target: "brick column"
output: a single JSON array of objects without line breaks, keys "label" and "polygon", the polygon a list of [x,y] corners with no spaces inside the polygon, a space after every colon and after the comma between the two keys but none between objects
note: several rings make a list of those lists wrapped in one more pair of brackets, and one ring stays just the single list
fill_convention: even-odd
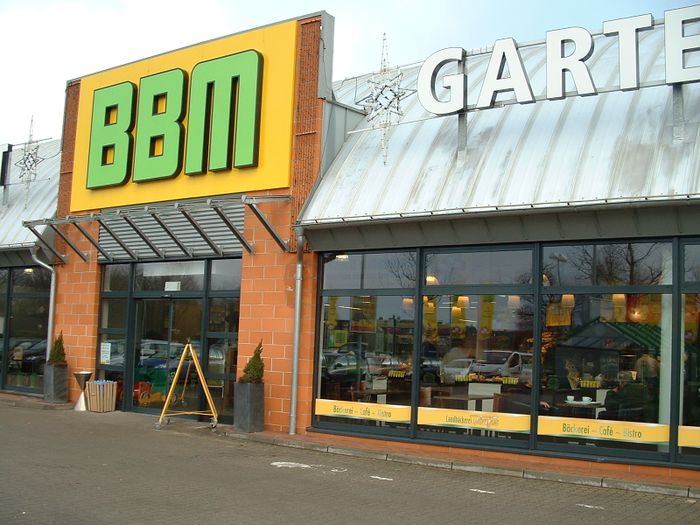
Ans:
[{"label": "brick column", "polygon": [[[74,226],[64,225],[61,229],[82,251],[88,253],[88,262],[84,262],[78,255],[59,238],[55,239],[57,250],[68,255],[66,265],[55,265],[57,284],[54,315],[54,337],[63,331],[67,362],[69,366],[69,397],[72,402],[78,399],[79,389],[72,373],[81,370],[95,370],[96,356],[101,268],[97,263],[97,254],[94,248]],[[81,84],[77,81],[67,85],[66,96],[58,205],[57,216],[62,217],[70,213],[70,203],[78,103]],[[98,234],[98,224],[88,223],[86,229],[96,238]]]},{"label": "brick column", "polygon": [[[244,254],[242,264],[240,327],[238,370],[242,370],[258,342],[263,341],[263,358],[265,365],[265,426],[266,430],[289,431],[292,370],[296,251],[296,242],[291,228],[319,173],[321,162],[321,140],[323,125],[323,100],[318,97],[319,56],[321,29],[321,17],[313,17],[299,22],[298,29],[292,173],[290,190],[263,192],[257,194],[289,194],[290,201],[261,203],[260,208],[281,235],[290,241],[293,253],[284,253],[250,211],[246,209],[245,222],[245,236],[255,244],[255,254]],[[314,253],[304,253],[302,317],[299,363],[297,416],[297,433],[304,433],[311,422],[315,334],[317,259]]]}]

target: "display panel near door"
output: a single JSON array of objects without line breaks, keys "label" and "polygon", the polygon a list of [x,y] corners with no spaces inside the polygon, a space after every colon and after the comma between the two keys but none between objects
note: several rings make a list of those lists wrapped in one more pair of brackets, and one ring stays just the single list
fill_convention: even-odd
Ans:
[{"label": "display panel near door", "polygon": [[[155,409],[162,409],[165,400],[185,345],[190,342],[201,357],[202,301],[198,299],[144,299],[137,302],[133,398],[134,406]],[[199,380],[193,366],[188,375],[186,367],[180,376],[173,403],[197,409],[200,397]]]}]

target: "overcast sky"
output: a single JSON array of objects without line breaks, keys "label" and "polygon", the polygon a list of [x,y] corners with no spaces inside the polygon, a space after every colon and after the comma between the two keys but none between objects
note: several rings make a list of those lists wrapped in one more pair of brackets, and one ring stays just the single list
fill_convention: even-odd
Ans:
[{"label": "overcast sky", "polygon": [[446,47],[476,48],[492,45],[497,38],[512,37],[519,42],[542,40],[547,30],[578,26],[599,33],[605,20],[648,13],[660,19],[665,10],[694,4],[692,0],[581,0],[577,1],[511,0],[370,0],[266,0],[253,2],[229,0],[111,0],[106,2],[85,0],[0,0],[0,47],[3,51],[3,73],[0,85],[0,143],[20,144],[27,140],[32,115],[34,119],[34,139],[59,138],[61,134],[65,85],[68,80],[122,64],[214,38],[323,10],[335,17],[334,66],[333,78],[337,80],[379,69],[383,34],[387,35],[390,65],[401,65],[421,61],[433,52]]}]

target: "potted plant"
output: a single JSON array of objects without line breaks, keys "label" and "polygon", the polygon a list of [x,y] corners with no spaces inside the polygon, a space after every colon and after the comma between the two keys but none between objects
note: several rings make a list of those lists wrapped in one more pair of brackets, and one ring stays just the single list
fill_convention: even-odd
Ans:
[{"label": "potted plant", "polygon": [[54,341],[49,355],[49,359],[44,368],[44,397],[45,401],[53,403],[68,403],[68,368],[65,356],[65,351],[62,331]]},{"label": "potted plant", "polygon": [[238,430],[244,432],[258,432],[264,429],[264,387],[263,382],[264,364],[261,358],[262,344],[262,339],[256,347],[253,354],[244,367],[243,374],[234,385],[234,427]]}]

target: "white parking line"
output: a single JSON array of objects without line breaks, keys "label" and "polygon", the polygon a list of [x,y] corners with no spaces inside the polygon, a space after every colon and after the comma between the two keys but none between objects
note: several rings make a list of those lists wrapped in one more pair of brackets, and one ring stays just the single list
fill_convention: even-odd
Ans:
[{"label": "white parking line", "polygon": [[482,494],[495,494],[495,492],[491,491],[477,489],[471,488],[473,489],[469,489],[470,491]]},{"label": "white parking line", "polygon": [[388,478],[377,476],[370,476],[371,479],[375,479],[385,481],[393,481],[393,478]]},{"label": "white parking line", "polygon": [[601,506],[596,506],[579,503],[575,505],[577,506],[589,509],[601,510],[605,510],[605,508]]}]

